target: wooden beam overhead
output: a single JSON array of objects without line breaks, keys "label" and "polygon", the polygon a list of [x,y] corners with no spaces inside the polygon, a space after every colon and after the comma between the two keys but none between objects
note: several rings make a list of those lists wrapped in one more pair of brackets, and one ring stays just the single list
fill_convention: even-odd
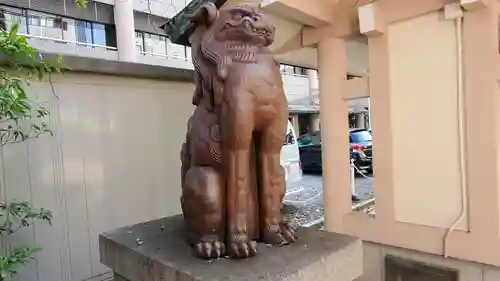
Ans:
[{"label": "wooden beam overhead", "polygon": [[[346,38],[356,36],[360,34],[358,14],[358,8],[374,1],[369,0],[361,0],[357,1],[351,0],[341,0],[336,3],[333,8],[333,22],[326,26],[315,28],[306,28],[303,32],[303,46],[308,46],[313,45],[327,38]],[[407,19],[438,10],[442,9],[446,5],[455,1],[453,0],[376,0],[378,10],[383,18],[384,23],[389,24],[393,22]]]},{"label": "wooden beam overhead", "polygon": [[320,27],[334,23],[333,16],[333,5],[323,0],[310,0],[306,2],[302,0],[268,0],[262,2],[261,7],[267,13],[273,14],[285,19],[303,24],[304,25],[315,27]]}]

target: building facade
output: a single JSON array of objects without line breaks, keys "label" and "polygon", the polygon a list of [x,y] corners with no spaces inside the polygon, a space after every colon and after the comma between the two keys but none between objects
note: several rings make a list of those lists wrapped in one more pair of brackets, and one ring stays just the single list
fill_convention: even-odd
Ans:
[{"label": "building facade", "polygon": [[[44,1],[29,0],[0,1],[0,7],[4,13],[8,29],[16,22],[19,26],[19,33],[26,35],[34,46],[44,52],[81,56],[112,60],[117,60],[188,69],[192,69],[190,48],[171,43],[160,27],[187,4],[185,0],[163,0],[159,1],[151,0],[117,1],[117,5],[112,1],[90,1],[86,9],[78,9],[70,0]],[[306,68],[282,64],[281,68],[288,98],[292,100],[298,97],[307,97],[310,91],[308,73]],[[305,104],[306,112],[318,112],[317,107]]]},{"label": "building facade", "polygon": [[[34,46],[44,52],[132,62],[186,69],[192,69],[190,48],[171,43],[160,26],[185,7],[190,0],[127,0],[121,1],[103,0],[90,1],[85,9],[76,8],[72,0],[1,0],[0,7],[4,13],[8,29],[15,23],[19,23],[19,33],[26,35]],[[319,129],[318,75],[316,70],[282,63],[281,68],[287,98],[289,102],[290,118],[298,135]],[[363,127],[368,105],[366,101],[352,102],[350,117],[351,127]],[[349,75],[348,79],[357,77],[360,75]]]}]

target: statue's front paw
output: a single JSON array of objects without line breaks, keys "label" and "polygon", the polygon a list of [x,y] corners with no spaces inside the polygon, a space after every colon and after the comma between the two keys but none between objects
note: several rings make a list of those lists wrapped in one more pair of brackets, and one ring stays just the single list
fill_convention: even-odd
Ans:
[{"label": "statue's front paw", "polygon": [[257,242],[249,240],[246,235],[230,235],[230,242],[228,242],[228,255],[233,258],[246,258],[251,257],[256,255],[257,252],[256,243]]},{"label": "statue's front paw", "polygon": [[288,222],[284,222],[279,225],[272,225],[267,227],[263,234],[263,243],[270,244],[274,246],[281,246],[289,244],[294,242],[297,238],[296,231],[297,233],[297,228],[295,224]]},{"label": "statue's front paw", "polygon": [[206,236],[201,239],[197,244],[195,244],[194,250],[196,255],[200,258],[207,259],[212,259],[219,258],[225,255],[226,251],[225,244],[219,240],[217,236]]}]

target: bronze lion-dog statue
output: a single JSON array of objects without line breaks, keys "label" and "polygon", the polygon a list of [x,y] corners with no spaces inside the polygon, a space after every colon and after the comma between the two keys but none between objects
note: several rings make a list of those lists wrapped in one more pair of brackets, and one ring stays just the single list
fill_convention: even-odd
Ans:
[{"label": "bronze lion-dog statue", "polygon": [[181,201],[188,243],[192,245],[196,255],[201,258],[209,259],[227,256],[233,258],[246,258],[256,255],[256,241],[277,246],[286,245],[296,240],[296,227],[293,223],[285,222],[280,212],[285,191],[285,174],[280,162],[280,153],[287,127],[288,111],[279,65],[274,59],[269,47],[274,40],[275,28],[261,12],[259,5],[249,3],[218,10],[212,3],[205,3],[189,17],[198,26],[191,39],[196,88],[192,102],[197,107],[188,122],[186,138],[181,151],[182,194]]}]

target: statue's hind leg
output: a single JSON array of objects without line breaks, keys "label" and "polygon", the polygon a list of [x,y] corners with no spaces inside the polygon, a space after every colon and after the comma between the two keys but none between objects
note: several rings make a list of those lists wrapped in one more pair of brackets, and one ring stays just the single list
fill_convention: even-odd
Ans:
[{"label": "statue's hind leg", "polygon": [[224,234],[225,228],[223,196],[222,192],[223,180],[220,174],[211,167],[200,167],[194,166],[187,171],[184,180],[181,201],[186,227],[188,242],[193,246],[195,253],[198,257],[208,259],[222,257],[225,253]]}]

